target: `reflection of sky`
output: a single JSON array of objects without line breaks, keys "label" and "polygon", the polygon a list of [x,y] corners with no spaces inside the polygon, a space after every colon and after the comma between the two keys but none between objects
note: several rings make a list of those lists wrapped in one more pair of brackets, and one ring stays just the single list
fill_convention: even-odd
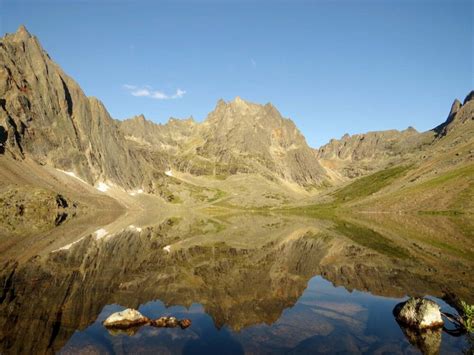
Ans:
[{"label": "reflection of sky", "polygon": [[[111,314],[125,308],[117,305],[109,305],[104,308],[96,321],[83,331],[77,331],[65,346],[64,351],[77,349],[94,348],[102,352],[126,353],[149,352],[166,352],[192,354],[239,354],[245,352],[281,353],[291,351],[299,353],[322,352],[365,352],[390,351],[404,353],[416,353],[416,349],[406,340],[400,328],[393,318],[392,309],[401,300],[372,295],[368,293],[357,291],[348,291],[342,287],[335,287],[329,282],[318,276],[311,279],[306,290],[293,307],[283,310],[279,319],[272,325],[260,324],[248,327],[238,332],[234,332],[227,327],[217,329],[211,316],[206,313],[201,305],[194,303],[191,307],[173,306],[168,308],[160,301],[153,301],[140,306],[139,311],[152,319],[171,314],[179,319],[188,318],[192,320],[192,326],[187,329],[173,328],[169,329],[144,326],[133,336],[125,335],[111,336],[100,323]],[[453,338],[443,333],[442,350],[462,349],[466,345],[464,338]],[[446,311],[454,312],[451,308],[441,300],[435,299]]]}]

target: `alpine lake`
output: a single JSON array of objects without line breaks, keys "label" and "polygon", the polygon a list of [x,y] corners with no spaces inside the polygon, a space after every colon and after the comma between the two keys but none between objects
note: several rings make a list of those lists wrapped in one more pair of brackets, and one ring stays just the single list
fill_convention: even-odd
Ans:
[{"label": "alpine lake", "polygon": [[[393,313],[394,306],[412,296],[431,298],[440,305],[442,311],[457,314],[452,301],[453,296],[474,304],[474,259],[473,220],[463,215],[395,214],[354,214],[341,217],[312,215],[303,213],[241,212],[227,213],[215,210],[203,212],[138,214],[92,216],[72,219],[51,230],[0,236],[1,283],[0,304],[0,354],[38,354],[49,353],[72,354],[139,354],[243,354],[323,353],[380,354],[473,354],[474,336],[455,332],[452,324],[447,320],[443,329],[419,332],[398,323]],[[147,325],[131,329],[109,330],[101,324],[110,314],[132,307],[151,319],[167,316],[192,320],[188,328],[159,328]]]}]

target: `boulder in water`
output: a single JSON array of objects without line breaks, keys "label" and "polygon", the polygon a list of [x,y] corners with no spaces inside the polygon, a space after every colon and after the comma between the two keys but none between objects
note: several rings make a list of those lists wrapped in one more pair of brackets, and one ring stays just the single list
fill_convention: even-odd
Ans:
[{"label": "boulder in water", "polygon": [[174,317],[161,317],[151,323],[153,326],[158,327],[166,327],[173,328],[178,326],[179,325],[184,329],[185,328],[187,328],[181,326],[181,322],[185,321],[189,321],[190,324],[190,322],[189,320],[185,320],[179,321]]},{"label": "boulder in water", "polygon": [[188,328],[191,324],[191,320],[187,319],[184,319],[179,321],[179,326],[183,329],[184,329]]},{"label": "boulder in water", "polygon": [[128,328],[140,326],[149,323],[150,319],[142,315],[141,313],[134,309],[127,309],[122,311],[114,313],[107,318],[103,323],[104,326],[110,328]]},{"label": "boulder in water", "polygon": [[435,302],[431,300],[423,298],[411,298],[404,302],[396,305],[393,311],[397,321],[411,328],[420,330],[437,328],[441,327],[445,324],[442,319],[439,305]]}]

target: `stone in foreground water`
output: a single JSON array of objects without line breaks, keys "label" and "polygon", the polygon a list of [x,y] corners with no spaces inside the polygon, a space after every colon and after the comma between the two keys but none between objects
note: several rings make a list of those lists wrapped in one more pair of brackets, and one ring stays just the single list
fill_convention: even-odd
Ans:
[{"label": "stone in foreground water", "polygon": [[103,323],[104,327],[115,328],[125,328],[134,327],[146,324],[151,321],[146,317],[136,310],[128,308],[128,309],[114,313],[107,318]]},{"label": "stone in foreground water", "polygon": [[399,322],[412,328],[421,330],[424,329],[431,329],[441,327],[445,324],[442,319],[439,305],[435,302],[431,300],[423,298],[410,298],[410,299],[395,306],[394,311],[396,318]]}]

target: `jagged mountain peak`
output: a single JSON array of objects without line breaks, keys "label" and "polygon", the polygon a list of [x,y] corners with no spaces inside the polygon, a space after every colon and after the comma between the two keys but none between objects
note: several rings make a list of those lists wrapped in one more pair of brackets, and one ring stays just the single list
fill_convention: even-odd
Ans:
[{"label": "jagged mountain peak", "polygon": [[208,125],[217,125],[219,128],[224,130],[231,129],[236,126],[245,126],[250,127],[256,124],[260,126],[264,125],[267,128],[272,128],[288,124],[294,126],[293,122],[289,119],[285,119],[275,107],[270,103],[265,104],[263,105],[245,100],[237,96],[234,100],[227,102],[222,99],[218,100],[217,104],[214,110],[210,112],[204,122]]},{"label": "jagged mountain peak", "polygon": [[167,125],[193,125],[197,123],[194,118],[193,116],[189,116],[188,118],[181,119],[183,118],[170,117],[168,120]]},{"label": "jagged mountain peak", "polygon": [[434,128],[433,130],[438,137],[442,137],[446,135],[451,130],[455,127],[461,125],[466,122],[470,120],[472,121],[473,113],[472,115],[473,107],[472,102],[474,99],[474,89],[465,97],[463,104],[457,99],[455,99],[452,105],[446,121]]},{"label": "jagged mountain peak", "polygon": [[145,122],[146,120],[145,116],[143,115],[145,114],[140,114],[131,118],[133,119],[131,120],[135,120],[141,122]]},{"label": "jagged mountain peak", "polygon": [[233,100],[226,101],[222,98],[218,100],[216,105],[215,110],[229,108],[234,110],[243,109],[252,109],[256,110],[258,109],[262,109],[275,108],[271,103],[261,104],[249,101],[237,95]]},{"label": "jagged mountain peak", "polygon": [[16,32],[16,35],[20,37],[26,38],[30,38],[31,36],[30,32],[29,32],[25,26],[25,25],[21,24]]},{"label": "jagged mountain peak", "polygon": [[26,52],[31,50],[31,45],[40,51],[47,55],[44,51],[40,44],[38,39],[28,31],[28,30],[24,25],[20,25],[16,32],[12,33],[6,33],[1,39],[2,41],[17,44],[24,43],[22,44],[23,48],[22,49]]},{"label": "jagged mountain peak", "polygon": [[474,100],[474,90],[472,90],[465,98],[463,104],[464,105],[469,102],[469,101]]},{"label": "jagged mountain peak", "polygon": [[461,108],[462,104],[458,99],[455,99],[451,107],[450,112],[448,116],[454,115],[457,111]]}]

